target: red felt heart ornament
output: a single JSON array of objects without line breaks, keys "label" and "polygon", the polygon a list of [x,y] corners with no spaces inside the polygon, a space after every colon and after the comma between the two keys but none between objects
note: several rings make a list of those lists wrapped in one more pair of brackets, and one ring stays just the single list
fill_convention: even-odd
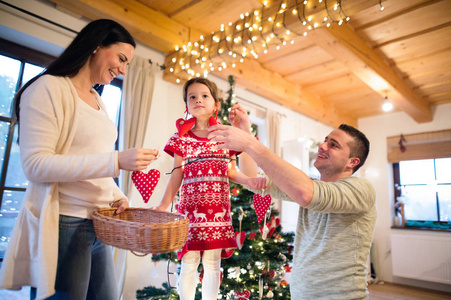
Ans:
[{"label": "red felt heart ornament", "polygon": [[244,231],[238,232],[239,231],[235,232],[235,238],[237,243],[238,249],[241,249],[246,236],[245,232]]},{"label": "red felt heart ornament", "polygon": [[255,211],[256,211],[258,222],[259,223],[263,220],[266,213],[271,203],[271,197],[269,194],[263,197],[259,194],[255,194],[253,197],[253,203]]},{"label": "red felt heart ornament", "polygon": [[155,169],[151,169],[147,174],[140,171],[134,171],[131,176],[131,178],[135,186],[142,196],[145,203],[147,203],[153,192],[160,178],[160,172]]},{"label": "red felt heart ornament", "polygon": [[263,271],[262,269],[262,274],[268,273],[269,275],[269,279],[272,280],[273,280],[274,276],[275,278],[275,274],[274,270],[268,270],[264,269]]},{"label": "red felt heart ornament", "polygon": [[267,225],[269,229],[268,235],[269,239],[273,234],[277,226],[278,227],[280,224],[280,219],[276,217],[277,218],[272,217],[271,220],[272,221],[268,224]]},{"label": "red felt heart ornament", "polygon": [[247,290],[245,291],[235,291],[235,296],[236,294],[237,299],[249,299],[251,294],[249,290],[248,292]]},{"label": "red felt heart ornament", "polygon": [[184,118],[179,118],[176,122],[176,126],[180,137],[187,133],[194,125],[196,121],[196,117],[195,119],[194,117],[187,120],[182,119]]},{"label": "red felt heart ornament", "polygon": [[212,116],[209,118],[209,126],[213,126],[218,124],[217,120]]}]

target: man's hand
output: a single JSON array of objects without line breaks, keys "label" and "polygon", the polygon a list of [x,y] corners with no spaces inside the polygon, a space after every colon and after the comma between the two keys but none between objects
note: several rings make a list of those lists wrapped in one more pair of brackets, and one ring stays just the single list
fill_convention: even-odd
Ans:
[{"label": "man's hand", "polygon": [[233,126],[241,129],[248,133],[250,133],[250,129],[252,124],[246,111],[241,105],[237,104],[235,104],[231,109],[228,120],[231,125]]},{"label": "man's hand", "polygon": [[251,177],[247,179],[247,184],[251,189],[258,190],[265,190],[269,188],[270,186],[270,185],[266,183],[266,178],[264,177]]},{"label": "man's hand", "polygon": [[214,142],[218,142],[217,149],[227,149],[234,150],[240,152],[244,152],[252,143],[257,141],[254,137],[247,133],[235,127],[230,126],[226,125],[216,125],[208,128],[210,133],[207,138]]}]

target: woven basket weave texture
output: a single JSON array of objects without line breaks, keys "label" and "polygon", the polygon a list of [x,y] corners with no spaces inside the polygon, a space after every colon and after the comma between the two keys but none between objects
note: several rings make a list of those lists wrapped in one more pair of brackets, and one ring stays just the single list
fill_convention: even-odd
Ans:
[{"label": "woven basket weave texture", "polygon": [[134,251],[146,254],[150,253],[155,254],[171,252],[175,251],[183,247],[187,240],[189,220],[180,214],[142,208],[128,208],[123,212],[119,214],[115,214],[116,208],[97,209],[93,215],[93,221],[96,235],[103,243],[123,249]]}]

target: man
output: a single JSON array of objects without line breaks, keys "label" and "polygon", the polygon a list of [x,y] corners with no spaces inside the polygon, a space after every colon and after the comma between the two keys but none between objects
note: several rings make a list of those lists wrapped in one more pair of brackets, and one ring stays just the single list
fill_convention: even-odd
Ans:
[{"label": "man", "polygon": [[321,176],[321,180],[312,180],[303,172],[277,156],[257,140],[245,132],[234,127],[222,125],[211,126],[209,138],[213,141],[224,143],[220,147],[247,153],[273,182],[268,191],[273,197],[297,202],[300,206],[296,236],[293,271],[291,278],[291,298],[296,300],[303,299],[368,299],[366,276],[367,261],[376,217],[375,190],[367,180],[350,176],[363,165],[369,152],[369,142],[365,135],[353,127],[344,124],[332,131],[319,146],[318,155],[314,164]]}]

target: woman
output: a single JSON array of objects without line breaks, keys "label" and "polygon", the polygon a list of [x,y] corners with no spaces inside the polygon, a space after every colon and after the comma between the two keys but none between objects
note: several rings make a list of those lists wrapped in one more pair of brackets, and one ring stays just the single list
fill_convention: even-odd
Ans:
[{"label": "woman", "polygon": [[15,114],[19,123],[19,136],[22,167],[29,183],[23,202],[0,273],[0,288],[18,289],[22,286],[32,286],[31,298],[46,299],[118,299],[115,274],[111,248],[96,239],[91,216],[96,209],[111,206],[117,208],[117,214],[129,206],[127,199],[117,186],[112,178],[120,175],[120,169],[132,171],[145,169],[156,157],[159,151],[139,148],[129,149],[120,152],[114,151],[114,144],[117,138],[117,130],[108,117],[103,102],[92,86],[109,84],[114,77],[125,74],[127,65],[133,57],[135,44],[131,35],[119,24],[111,20],[98,20],[90,23],[80,32],[68,47],[45,71],[28,82],[17,94],[14,101]]}]

